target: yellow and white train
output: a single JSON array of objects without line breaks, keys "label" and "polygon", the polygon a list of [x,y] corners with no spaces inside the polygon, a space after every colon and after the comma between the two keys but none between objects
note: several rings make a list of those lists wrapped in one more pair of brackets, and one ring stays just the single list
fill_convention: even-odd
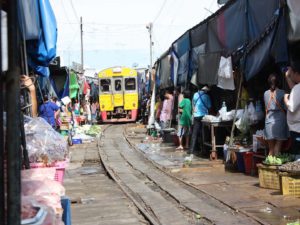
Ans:
[{"label": "yellow and white train", "polygon": [[101,71],[98,73],[99,83],[99,98],[101,117],[103,122],[117,122],[136,121],[138,113],[138,88],[137,71],[133,69],[125,67],[113,67]]}]

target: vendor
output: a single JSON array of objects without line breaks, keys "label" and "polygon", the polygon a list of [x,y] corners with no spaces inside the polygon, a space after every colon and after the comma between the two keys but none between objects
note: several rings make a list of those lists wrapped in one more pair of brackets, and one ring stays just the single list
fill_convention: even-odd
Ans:
[{"label": "vendor", "polygon": [[192,100],[193,113],[194,121],[192,134],[191,141],[190,152],[190,156],[185,160],[192,160],[193,156],[193,153],[195,149],[198,138],[201,134],[202,126],[202,119],[206,114],[207,116],[212,105],[211,100],[208,94],[207,94],[210,89],[207,85],[202,88],[198,87],[198,92],[195,93]]},{"label": "vendor", "polygon": [[178,150],[183,150],[183,144],[182,146],[183,137],[185,137],[185,149],[188,149],[189,143],[189,138],[191,127],[192,107],[190,99],[190,92],[187,90],[186,89],[183,93],[184,98],[180,102],[178,107],[179,107],[180,116],[179,123],[178,135],[179,139],[179,147],[175,148]]},{"label": "vendor", "polygon": [[75,115],[78,116],[80,115],[80,105],[77,99],[75,99],[74,110]]},{"label": "vendor", "polygon": [[47,121],[55,130],[56,127],[55,118],[55,114],[59,109],[59,108],[56,104],[49,100],[47,95],[46,94],[43,98],[43,103],[39,108],[39,113],[40,117],[41,117]]},{"label": "vendor", "polygon": [[300,155],[300,60],[295,60],[291,62],[291,65],[288,69],[285,75],[286,76],[286,80],[291,90],[291,93],[284,96],[284,101],[287,107],[287,120],[290,132],[290,134],[292,138],[292,153],[296,155]]},{"label": "vendor", "polygon": [[160,116],[160,123],[161,129],[171,128],[171,123],[173,107],[173,101],[174,97],[173,96],[173,92],[169,89],[165,91],[164,99]]},{"label": "vendor", "polygon": [[283,141],[288,139],[289,133],[286,118],[285,106],[283,102],[285,91],[278,88],[278,78],[276,74],[270,74],[268,78],[268,83],[270,88],[264,94],[264,101],[266,112],[265,125],[264,132],[264,136],[268,144],[269,151],[269,155],[275,156],[280,153],[282,147]]}]

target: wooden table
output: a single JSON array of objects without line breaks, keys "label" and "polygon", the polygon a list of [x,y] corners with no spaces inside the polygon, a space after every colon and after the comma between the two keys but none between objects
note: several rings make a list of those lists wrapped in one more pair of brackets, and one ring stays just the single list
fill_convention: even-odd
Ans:
[{"label": "wooden table", "polygon": [[[203,150],[205,146],[211,147],[210,159],[212,160],[216,160],[217,158],[217,148],[223,148],[223,144],[221,145],[217,145],[216,142],[216,138],[215,129],[218,128],[224,128],[230,132],[230,130],[232,126],[233,121],[226,121],[214,122],[206,121],[202,120],[202,144],[203,144],[202,148]],[[205,131],[205,127],[209,127],[208,128],[210,131],[210,141],[207,141],[206,138]]]}]

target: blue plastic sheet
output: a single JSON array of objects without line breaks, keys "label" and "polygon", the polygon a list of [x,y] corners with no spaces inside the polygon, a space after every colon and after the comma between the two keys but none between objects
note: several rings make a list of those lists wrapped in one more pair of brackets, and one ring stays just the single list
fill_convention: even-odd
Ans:
[{"label": "blue plastic sheet", "polygon": [[[57,32],[57,26],[55,16],[51,6],[49,0],[38,0],[39,4],[40,26],[41,30],[38,40],[31,40],[27,42],[27,47],[28,57],[31,61],[30,65],[37,74],[40,67],[48,67],[49,63],[55,58],[56,54]],[[39,74],[43,76],[49,76],[49,74],[40,72]]]}]

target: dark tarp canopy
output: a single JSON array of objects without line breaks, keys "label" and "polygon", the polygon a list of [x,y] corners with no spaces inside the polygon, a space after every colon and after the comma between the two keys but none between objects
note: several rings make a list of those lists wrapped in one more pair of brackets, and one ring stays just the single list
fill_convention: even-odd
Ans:
[{"label": "dark tarp canopy", "polygon": [[220,60],[221,55],[220,52],[214,52],[216,53],[200,54],[198,60],[198,64],[199,66],[197,76],[197,83],[199,84],[216,85],[218,80],[217,74],[219,66]]},{"label": "dark tarp canopy", "polygon": [[188,77],[189,67],[189,60],[190,40],[190,36],[189,31],[188,31],[178,39],[177,40],[177,41],[173,43],[173,49],[178,59],[177,81],[177,84],[182,85],[186,83]]},{"label": "dark tarp canopy", "polygon": [[[171,45],[179,58],[178,75],[178,84],[185,82],[197,71],[197,79],[198,83],[202,83],[217,84],[216,79],[218,68],[212,68],[220,64],[216,62],[220,55],[226,56],[230,55],[234,55],[234,61],[239,62],[240,57],[246,56],[243,66],[246,65],[246,78],[249,79],[257,73],[268,60],[273,59],[277,63],[283,63],[288,60],[287,53],[286,27],[285,26],[282,1],[278,0],[232,0],[211,16],[186,32]],[[160,72],[166,74],[164,68],[169,69],[162,66]]]},{"label": "dark tarp canopy", "polygon": [[299,0],[287,0],[288,10],[288,17],[289,15],[288,24],[288,38],[290,42],[293,42],[300,41],[300,7]]},{"label": "dark tarp canopy", "polygon": [[170,57],[169,53],[162,58],[160,59],[159,68],[159,76],[160,88],[167,88],[173,86],[173,84],[171,78],[171,70]]},{"label": "dark tarp canopy", "polygon": [[191,38],[191,43],[193,48],[204,43],[207,43],[207,52],[214,52],[224,50],[229,53],[229,54],[242,46],[255,40],[263,33],[278,10],[280,6],[280,0],[256,0],[246,1],[236,0],[223,7],[210,17],[190,30]]},{"label": "dark tarp canopy", "polygon": [[280,13],[278,10],[278,15],[275,15],[272,22],[261,37],[246,48],[245,72],[245,76],[246,80],[250,79],[254,76],[272,59],[275,63],[284,65],[288,60],[288,51],[286,29],[286,25],[282,10]]}]

